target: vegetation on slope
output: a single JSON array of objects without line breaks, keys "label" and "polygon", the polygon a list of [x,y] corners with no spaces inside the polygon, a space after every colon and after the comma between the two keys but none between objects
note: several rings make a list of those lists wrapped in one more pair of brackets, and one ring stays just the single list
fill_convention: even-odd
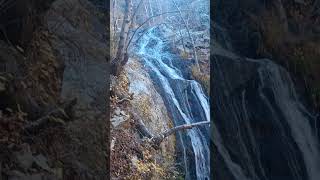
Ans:
[{"label": "vegetation on slope", "polygon": [[[155,126],[161,126],[157,120],[153,118],[149,118],[152,111],[150,106],[145,106],[145,103],[149,104],[148,96],[143,96],[139,97],[129,93],[129,86],[130,82],[125,71],[115,79],[111,86],[111,119],[112,123],[111,134],[111,177],[114,179],[175,179],[180,174],[176,167],[175,162],[174,142],[172,140],[175,138],[170,138],[167,143],[164,144],[157,148],[153,147],[149,139],[143,136],[139,128],[137,128],[139,119],[150,124],[159,124],[157,125],[153,125],[154,128],[161,128]],[[137,99],[136,98],[146,99],[144,103]],[[141,114],[141,116],[133,116],[132,113]],[[134,101],[139,102],[137,105]],[[119,118],[124,116],[124,119]],[[132,107],[134,106],[140,106],[138,107]]]},{"label": "vegetation on slope", "polygon": [[318,0],[304,0],[300,1],[282,0],[274,0],[262,2],[258,1],[250,1],[246,0],[242,1],[234,0],[230,1],[221,1],[218,5],[217,14],[219,23],[229,30],[234,46],[238,54],[248,57],[259,58],[269,58],[280,64],[288,70],[293,76],[299,91],[307,97],[309,104],[319,111],[320,98],[319,95],[320,73],[319,69],[320,51],[319,52],[320,40],[319,34],[320,20],[319,12],[320,4]]},{"label": "vegetation on slope", "polygon": [[[263,47],[260,48],[259,54],[271,54],[273,58],[277,59],[279,63],[283,65],[292,73],[296,75],[295,77],[299,77],[300,81],[304,86],[311,102],[319,111],[320,109],[320,50],[320,35],[319,37],[320,29],[320,17],[317,11],[319,8],[319,3],[315,4],[318,1],[306,0],[301,3],[293,3],[289,1],[284,1],[276,6],[273,7],[267,12],[262,13],[260,22],[258,26],[261,30]],[[283,15],[285,20],[283,20],[279,17],[280,11],[278,6],[282,6],[283,10]]]},{"label": "vegetation on slope", "polygon": [[[49,26],[47,20],[60,19],[58,24],[70,25],[72,20],[79,18],[72,11],[68,11],[68,20],[63,16],[67,14],[52,13],[54,4],[60,2],[62,6],[83,12],[89,11],[96,12],[94,7],[86,1],[73,1],[33,0],[31,1],[4,1],[7,6],[6,11],[1,11],[0,54],[0,173],[0,179],[79,179],[91,179],[102,178],[106,176],[105,147],[106,136],[102,133],[106,123],[102,114],[94,109],[79,107],[79,103],[82,99],[76,99],[73,94],[67,98],[61,98],[63,86],[64,74],[67,57],[61,56],[59,47],[55,43],[69,42],[74,43],[73,41],[57,37],[60,26],[53,28]],[[90,29],[86,29],[83,21],[77,21],[74,27],[89,33]],[[98,19],[93,18],[88,21],[89,24]],[[76,46],[81,48],[85,45],[80,43]],[[92,52],[98,54],[104,57],[102,52]],[[0,9],[4,8],[1,2]],[[68,46],[64,50],[68,48],[73,49]]]}]

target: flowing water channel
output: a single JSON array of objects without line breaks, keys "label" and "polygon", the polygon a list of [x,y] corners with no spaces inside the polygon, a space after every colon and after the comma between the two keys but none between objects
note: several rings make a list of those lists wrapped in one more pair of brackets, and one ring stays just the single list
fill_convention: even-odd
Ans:
[{"label": "flowing water channel", "polygon": [[[186,78],[184,72],[190,70],[187,68],[182,68],[176,63],[184,61],[176,55],[170,52],[170,46],[165,36],[169,31],[163,26],[150,29],[139,41],[137,47],[137,55],[141,56],[141,61],[145,68],[148,72],[159,92],[163,98],[167,108],[173,119],[175,126],[185,124],[204,121],[210,121],[210,114],[209,101],[199,83],[193,80]],[[181,150],[181,160],[185,169],[186,179],[197,179],[202,180],[209,179],[210,175],[210,160],[209,137],[209,126],[207,127],[197,127],[177,134],[178,143]]]},{"label": "flowing water channel", "polygon": [[219,164],[213,171],[215,179],[222,179],[226,177],[231,180],[244,180],[248,179],[257,180],[315,180],[320,178],[320,159],[319,140],[317,134],[317,118],[314,113],[304,105],[303,101],[304,97],[299,95],[296,91],[293,81],[288,72],[282,67],[268,59],[253,59],[237,56],[230,45],[226,33],[221,29],[217,29],[217,36],[221,40],[217,39],[212,51],[212,61],[211,66],[213,67],[212,78],[214,86],[212,94],[213,102],[213,112],[214,116],[213,121],[214,126],[212,143],[215,154],[216,160]]}]

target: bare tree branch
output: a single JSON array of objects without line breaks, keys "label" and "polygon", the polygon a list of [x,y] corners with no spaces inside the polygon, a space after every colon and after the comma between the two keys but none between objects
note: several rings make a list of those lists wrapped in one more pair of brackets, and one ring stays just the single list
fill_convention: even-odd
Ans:
[{"label": "bare tree branch", "polygon": [[71,120],[73,111],[73,107],[76,105],[77,101],[77,99],[75,98],[71,100],[66,102],[60,106],[59,107],[55,107],[43,116],[36,120],[32,122],[31,122],[24,127],[24,130],[29,133],[35,133],[39,131],[40,129],[45,128],[52,118],[58,118],[66,120]]},{"label": "bare tree branch", "polygon": [[141,134],[151,140],[152,144],[155,148],[158,148],[162,141],[167,137],[177,132],[182,130],[191,129],[195,127],[203,125],[210,124],[210,121],[205,121],[188,124],[184,124],[167,130],[157,135],[152,134],[148,129],[143,122],[141,117],[136,113],[133,111],[131,111],[132,116],[134,120],[136,123],[136,127]]},{"label": "bare tree branch", "polygon": [[117,50],[116,57],[111,63],[112,67],[112,69],[111,73],[115,75],[119,75],[122,67],[126,62],[127,60],[127,55],[124,50],[125,50],[126,42],[128,37],[128,33],[130,28],[130,17],[132,13],[132,5],[131,0],[126,0],[125,3],[125,14],[123,20],[122,26],[120,34],[120,37]]},{"label": "bare tree branch", "polygon": [[132,20],[133,22],[133,20],[136,15],[136,14],[138,11],[143,1],[144,0],[140,0],[140,1],[132,16],[131,22]]},{"label": "bare tree branch", "polygon": [[203,122],[199,122],[190,124],[186,124],[178,126],[175,127],[165,131],[162,133],[156,136],[153,136],[152,140],[155,145],[155,146],[159,146],[164,139],[169,136],[177,132],[182,130],[191,129],[195,127],[207,124],[210,124],[210,121],[201,121]]},{"label": "bare tree branch", "polygon": [[[142,30],[142,34],[134,41],[135,43],[139,41],[142,36],[147,32],[148,32],[149,29],[150,29],[152,28],[148,28],[146,29],[143,31]],[[161,23],[159,24],[158,24],[154,27],[157,27],[163,24],[164,24],[166,23]]]},{"label": "bare tree branch", "polygon": [[139,29],[148,22],[152,19],[156,17],[162,16],[162,15],[166,14],[175,13],[179,13],[179,11],[168,11],[170,12],[166,12],[152,16],[147,19],[141,24],[137,27],[133,33],[133,34],[130,39],[128,43],[126,49],[126,53],[127,51],[129,46],[133,38]]},{"label": "bare tree branch", "polygon": [[195,59],[196,68],[197,68],[200,73],[200,68],[197,55],[195,47],[195,45],[193,37],[191,36],[188,24],[183,17],[182,12],[179,7],[176,3],[175,0],[172,0],[173,3],[177,9],[184,25],[185,25],[187,32],[192,44],[193,50],[193,55]]},{"label": "bare tree branch", "polygon": [[[131,28],[134,21],[134,19],[139,9],[141,4],[142,4],[143,0],[140,0],[140,1],[135,10],[133,13],[132,17],[131,18],[129,28]],[[129,38],[126,38],[126,44],[125,42],[126,48],[129,40]]]},{"label": "bare tree branch", "polygon": [[153,134],[148,130],[143,122],[141,117],[136,113],[133,111],[131,111],[131,113],[135,122],[136,122],[136,127],[141,134],[146,137],[151,138],[153,137]]}]

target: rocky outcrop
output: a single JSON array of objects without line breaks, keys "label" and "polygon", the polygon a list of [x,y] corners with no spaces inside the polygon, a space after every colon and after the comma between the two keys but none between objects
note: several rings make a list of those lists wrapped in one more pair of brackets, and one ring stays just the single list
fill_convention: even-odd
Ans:
[{"label": "rocky outcrop", "polygon": [[226,176],[230,179],[307,179],[316,179],[319,175],[320,154],[319,147],[319,140],[317,134],[318,125],[316,116],[309,109],[304,106],[291,78],[289,73],[282,67],[276,64],[272,60],[266,59],[251,59],[238,56],[226,49],[221,54],[221,49],[213,53],[214,61],[212,62],[213,70],[213,77],[211,81],[214,86],[212,95],[213,103],[212,113],[214,114],[212,132],[213,154],[211,161],[212,164],[219,164],[219,166],[213,169],[213,179],[225,179]]},{"label": "rocky outcrop", "polygon": [[[151,79],[147,73],[142,67],[142,66],[138,61],[138,59],[130,58],[128,62],[125,67],[125,70],[128,75],[128,78],[130,83],[129,88],[129,92],[134,94],[134,98],[131,102],[132,106],[132,110],[136,112],[142,119],[147,128],[152,134],[156,135],[161,133],[168,129],[173,127],[173,123],[169,117],[168,112],[162,98],[155,88],[154,84],[153,84]],[[175,136],[170,136],[167,141],[166,141],[161,144],[162,152],[166,152],[166,151],[170,153],[174,152],[175,144]]]},{"label": "rocky outcrop", "polygon": [[[33,178],[60,179],[95,179],[100,178],[104,179],[107,175],[106,162],[107,135],[106,130],[106,100],[101,96],[106,95],[107,87],[106,80],[107,74],[106,55],[107,49],[105,35],[105,25],[103,19],[105,15],[97,10],[92,4],[85,0],[71,0],[35,1],[25,6],[21,0],[2,17],[17,18],[20,22],[5,27],[5,30],[15,29],[6,36],[0,33],[0,47],[0,136],[0,168],[1,176],[8,178],[29,179]],[[26,12],[14,15],[16,8],[25,8]],[[71,99],[73,108],[61,108]],[[31,133],[27,129],[37,129]],[[11,166],[12,162],[16,166]]]},{"label": "rocky outcrop", "polygon": [[[52,5],[45,18],[49,31],[53,37],[51,41],[54,51],[58,54],[65,65],[61,89],[61,99],[64,100],[75,98],[77,99],[74,116],[75,121],[67,125],[67,133],[71,141],[63,141],[64,153],[68,153],[71,155],[61,160],[67,164],[74,164],[74,170],[79,178],[100,178],[106,176],[106,171],[107,159],[105,155],[107,146],[107,141],[106,102],[107,82],[106,84],[108,66],[106,61],[107,51],[105,15],[101,12],[92,4],[85,0],[57,0]],[[75,175],[67,174],[71,177]],[[80,173],[85,174],[83,177]]]},{"label": "rocky outcrop", "polygon": [[[311,1],[304,1],[304,4],[299,1],[295,1],[285,0],[281,1],[243,0],[232,0],[228,1],[221,1],[217,2],[216,11],[216,22],[220,25],[227,29],[230,37],[227,43],[232,43],[234,48],[233,51],[242,56],[253,58],[268,58],[284,67],[290,73],[298,92],[305,97],[303,103],[312,108],[319,113],[320,108],[320,93],[319,89],[320,75],[318,60],[320,56],[319,47],[320,43],[319,32],[319,15],[316,11],[320,5],[319,3]],[[218,32],[213,35],[216,39],[220,39],[224,36]]]},{"label": "rocky outcrop", "polygon": [[112,104],[111,121],[112,125],[111,134],[111,159],[113,163],[111,169],[111,179],[123,178],[154,179],[173,178],[177,176],[178,172],[175,167],[176,143],[175,136],[170,136],[160,144],[160,148],[156,148],[152,147],[151,143],[139,127],[140,123],[144,124],[144,128],[150,133],[156,135],[167,130],[173,126],[172,122],[162,98],[154,86],[151,79],[137,58],[129,58],[129,62],[125,65],[123,74],[118,77],[111,76],[111,87],[112,91],[111,100]]},{"label": "rocky outcrop", "polygon": [[85,105],[95,102],[100,103],[101,108],[104,104],[105,105],[103,100],[97,96],[106,90],[107,66],[106,58],[107,54],[107,44],[105,24],[103,20],[104,14],[95,9],[93,5],[86,1],[71,0],[65,1],[57,0],[49,11],[46,18],[50,33],[54,36],[52,43],[55,51],[61,56],[66,67],[64,73],[64,78],[62,86],[62,98],[67,98],[71,96],[75,96],[79,98],[80,104]]}]

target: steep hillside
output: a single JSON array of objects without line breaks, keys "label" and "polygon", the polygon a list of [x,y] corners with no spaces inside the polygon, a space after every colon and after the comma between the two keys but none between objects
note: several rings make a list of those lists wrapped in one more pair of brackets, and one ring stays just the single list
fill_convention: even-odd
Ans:
[{"label": "steep hillside", "polygon": [[9,21],[1,21],[4,30],[1,35],[0,61],[1,65],[1,91],[0,95],[1,109],[0,114],[1,154],[0,167],[1,178],[6,179],[16,178],[21,179],[43,178],[48,179],[94,179],[106,177],[106,144],[107,140],[106,125],[105,98],[101,98],[101,92],[105,94],[107,87],[104,79],[107,75],[106,56],[105,22],[101,20],[106,16],[85,0],[58,0],[27,3],[19,1],[10,5],[10,9],[3,15],[9,19],[17,19],[16,24]]},{"label": "steep hillside", "polygon": [[158,134],[165,131],[173,126],[172,121],[168,116],[168,112],[161,97],[155,88],[149,76],[136,58],[130,58],[127,65],[125,66],[125,70],[121,76],[117,78],[112,76],[112,80],[111,88],[113,93],[112,97],[112,107],[111,120],[112,124],[111,135],[112,138],[111,143],[111,167],[112,179],[121,179],[125,178],[134,179],[168,179],[177,178],[179,173],[176,166],[176,148],[174,136],[169,137],[157,148],[152,147],[145,137],[139,126],[138,120],[142,122],[152,134]]}]

